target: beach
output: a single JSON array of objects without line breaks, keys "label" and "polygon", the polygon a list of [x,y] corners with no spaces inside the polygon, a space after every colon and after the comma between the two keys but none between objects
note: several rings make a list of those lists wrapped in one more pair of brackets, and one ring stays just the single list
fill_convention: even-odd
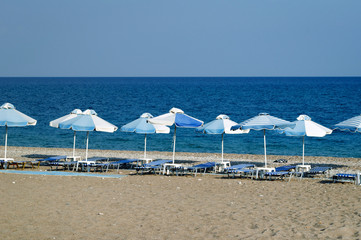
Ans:
[{"label": "beach", "polygon": [[[271,238],[286,239],[360,239],[361,221],[361,187],[348,183],[332,183],[324,179],[293,179],[289,182],[279,180],[269,181],[240,178],[227,178],[221,175],[174,176],[154,175],[136,175],[134,170],[122,170],[118,173],[114,171],[109,174],[120,174],[126,176],[118,178],[63,176],[24,175],[0,172],[1,203],[0,235],[1,239],[267,239]],[[17,160],[32,160],[54,155],[71,155],[72,149],[9,147],[7,154]],[[305,162],[331,165],[335,167],[332,171],[360,171],[360,159],[348,158],[307,157]],[[219,154],[186,153],[176,152],[176,159],[190,165],[200,161],[219,160]],[[127,158],[142,157],[142,152],[99,150],[89,150],[89,156],[97,156]],[[250,155],[225,154],[225,159],[235,162],[264,162],[264,156]],[[281,158],[288,159],[288,164],[299,163],[302,159],[298,156],[268,156],[269,162]],[[149,152],[149,158],[170,158],[172,153],[162,152]],[[48,167],[40,167],[44,172]]]}]

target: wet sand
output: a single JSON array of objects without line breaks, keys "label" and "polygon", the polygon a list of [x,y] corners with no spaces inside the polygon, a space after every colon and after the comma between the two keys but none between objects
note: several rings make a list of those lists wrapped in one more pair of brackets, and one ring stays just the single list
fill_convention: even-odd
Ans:
[{"label": "wet sand", "polygon": [[[9,173],[4,173],[0,172],[0,202],[1,206],[0,239],[267,239],[271,238],[286,239],[361,239],[361,187],[348,183],[333,183],[320,179],[309,179],[285,181],[265,181],[235,178],[225,178],[219,175],[175,176],[151,175],[135,175],[133,170],[121,170],[121,174],[128,175],[123,178],[111,178],[21,175]],[[18,160],[28,160],[51,155],[71,155],[71,149],[53,149],[10,147],[8,155]],[[307,157],[306,162],[321,164],[331,164],[335,167],[334,171],[359,171],[360,159],[345,158]],[[177,159],[186,162],[218,160],[219,154],[177,153]],[[142,152],[91,150],[89,156],[126,157],[142,157]],[[237,162],[263,162],[263,156],[243,155],[225,155],[227,159]],[[270,162],[281,157],[292,163],[300,162],[301,157],[285,156],[269,156]],[[148,154],[156,158],[170,158],[171,153],[152,152]]]}]

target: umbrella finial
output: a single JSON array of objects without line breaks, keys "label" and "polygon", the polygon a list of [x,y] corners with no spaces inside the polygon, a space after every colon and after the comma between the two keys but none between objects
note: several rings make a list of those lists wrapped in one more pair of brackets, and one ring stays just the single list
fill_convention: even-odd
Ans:
[{"label": "umbrella finial", "polygon": [[0,107],[3,109],[15,109],[14,105],[10,103],[5,103]]},{"label": "umbrella finial", "polygon": [[269,116],[269,114],[267,113],[259,113],[259,116]]},{"label": "umbrella finial", "polygon": [[222,114],[218,116],[217,115],[216,119],[231,119],[226,115]]},{"label": "umbrella finial", "polygon": [[88,109],[84,111],[83,114],[86,115],[97,115],[97,114],[94,110],[90,109]]},{"label": "umbrella finial", "polygon": [[175,113],[173,114],[177,113],[184,114],[184,110],[183,112],[181,109],[173,107],[169,112],[171,113]]},{"label": "umbrella finial", "polygon": [[301,114],[303,115],[300,115],[297,119],[297,120],[302,121],[302,120],[307,121],[311,121],[311,118],[307,115]]},{"label": "umbrella finial", "polygon": [[82,111],[79,109],[75,109],[70,113],[73,114],[82,114]]},{"label": "umbrella finial", "polygon": [[139,117],[144,118],[153,118],[152,114],[148,113],[144,113]]}]

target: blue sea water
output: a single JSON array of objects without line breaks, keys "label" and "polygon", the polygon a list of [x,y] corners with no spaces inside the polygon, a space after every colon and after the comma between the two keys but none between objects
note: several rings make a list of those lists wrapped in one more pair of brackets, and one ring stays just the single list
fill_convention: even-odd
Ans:
[{"label": "blue sea water", "polygon": [[[144,112],[148,112],[155,116],[168,112],[172,107],[176,107],[206,123],[213,120],[220,114],[227,114],[233,121],[240,122],[264,112],[286,120],[293,121],[301,114],[308,114],[314,121],[332,129],[336,123],[360,114],[361,77],[334,78],[324,77],[295,78],[285,77],[259,78],[250,77],[236,78],[209,77],[195,78],[154,78],[0,78],[0,104],[10,102],[20,111],[38,120],[37,126],[9,128],[8,145],[13,146],[50,147],[72,147],[73,131],[53,128],[48,125],[50,121],[67,114],[77,107],[82,110],[93,108],[100,117],[120,127],[137,118]],[[323,138],[306,138],[306,155],[318,156],[361,157],[361,134],[335,131],[334,133]],[[144,150],[144,135],[118,132],[114,133],[91,132],[90,137],[89,148],[98,149],[131,150]],[[176,151],[181,152],[204,152],[219,153],[221,149],[221,135],[208,135],[197,133],[192,129],[178,129]],[[248,134],[236,135],[225,135],[224,153],[263,154],[263,131],[252,131]],[[267,131],[267,153],[277,155],[302,155],[302,138],[288,137]],[[148,137],[148,151],[172,151],[172,134],[154,134]],[[78,153],[84,153],[86,133],[79,132],[77,142]],[[5,128],[0,128],[1,133],[0,141],[4,142]]]}]

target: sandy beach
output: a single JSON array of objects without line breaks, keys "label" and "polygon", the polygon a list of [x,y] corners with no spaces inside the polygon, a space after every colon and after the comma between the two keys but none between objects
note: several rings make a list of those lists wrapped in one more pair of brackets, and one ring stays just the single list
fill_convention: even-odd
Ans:
[{"label": "sandy beach", "polygon": [[[219,175],[175,176],[151,175],[135,175],[133,170],[123,170],[118,174],[127,175],[121,178],[110,178],[28,175],[4,173],[0,169],[1,206],[0,233],[1,239],[267,239],[271,238],[286,239],[361,239],[361,187],[348,183],[335,183],[322,179],[309,179],[285,181],[265,181],[235,178],[229,179]],[[9,147],[8,155],[18,160],[33,160],[52,155],[71,155],[71,149],[58,149]],[[306,157],[306,162],[335,166],[333,172],[360,171],[360,159],[349,158]],[[219,160],[219,154],[177,153],[176,159],[189,165],[199,161]],[[123,157],[131,158],[143,156],[141,152],[124,151],[90,150],[90,156]],[[225,154],[225,158],[234,162],[246,162],[263,163],[263,156],[249,155]],[[301,162],[300,156],[269,156],[270,161],[281,158],[287,159],[289,164]],[[158,152],[149,152],[149,156],[155,158],[170,158],[172,153]],[[40,169],[45,172],[46,167]]]}]

